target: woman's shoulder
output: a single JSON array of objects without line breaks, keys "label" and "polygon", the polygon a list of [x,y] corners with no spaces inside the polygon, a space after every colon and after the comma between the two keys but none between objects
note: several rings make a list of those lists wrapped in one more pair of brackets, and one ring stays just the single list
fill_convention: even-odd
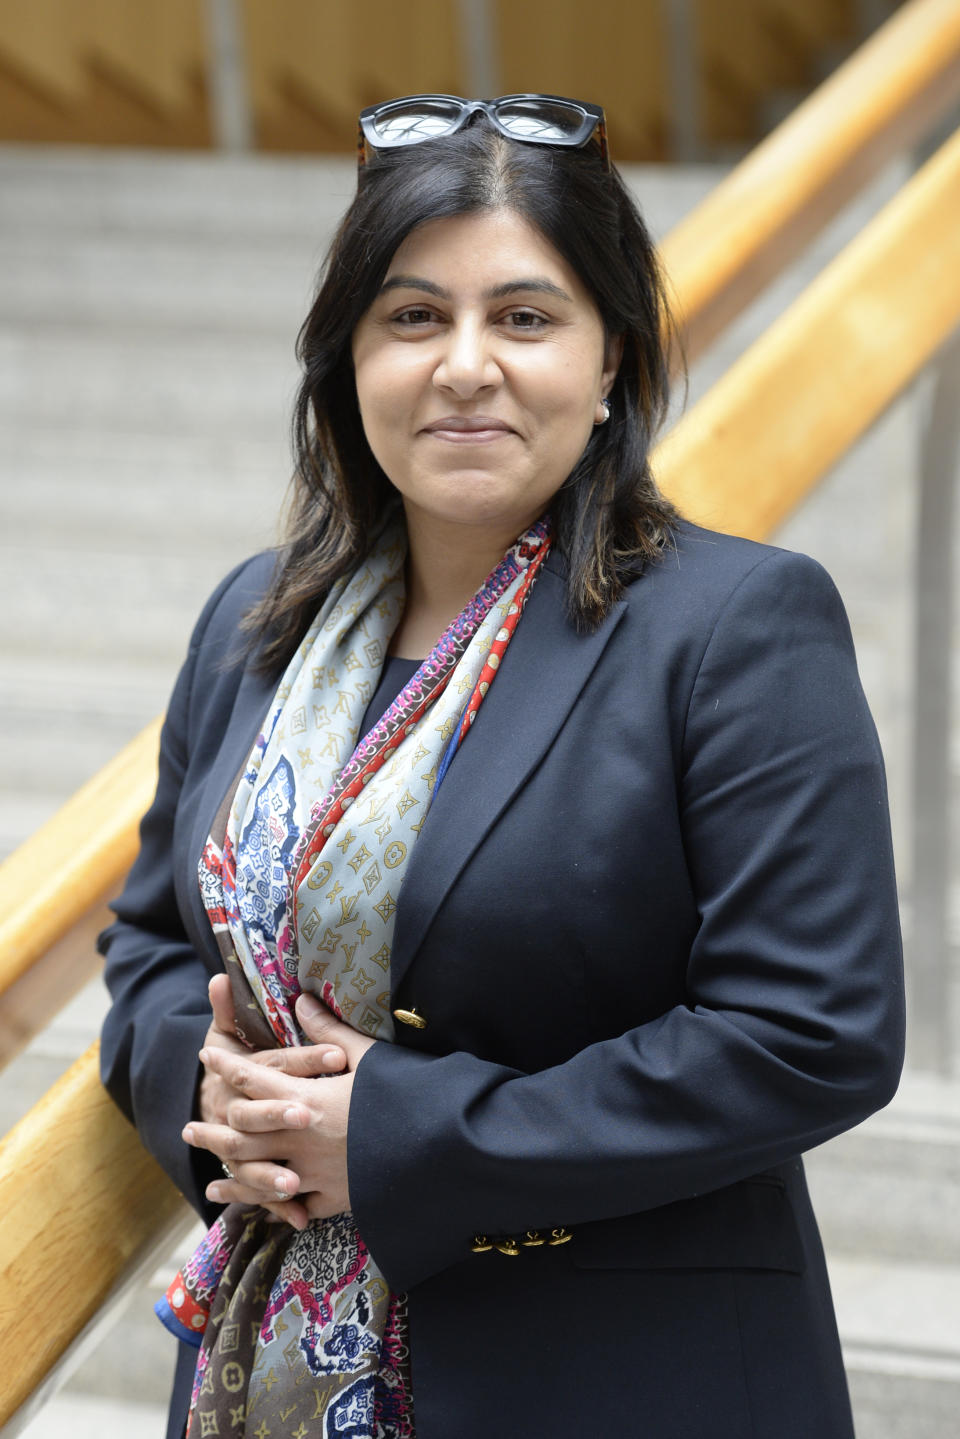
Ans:
[{"label": "woman's shoulder", "polygon": [[719,614],[734,598],[765,603],[776,597],[817,596],[840,604],[835,585],[825,568],[811,556],[754,540],[713,531],[683,520],[674,527],[657,561],[646,564],[628,588],[628,599],[680,608],[678,616],[686,612],[704,617],[710,613]]},{"label": "woman's shoulder", "polygon": [[673,569],[682,580],[698,579],[705,583],[714,582],[720,585],[739,584],[760,566],[771,566],[779,571],[793,569],[829,578],[823,566],[811,556],[768,543],[705,528],[687,520],[681,520],[674,526],[658,567],[666,571]]},{"label": "woman's shoulder", "polygon": [[805,554],[709,530],[684,521],[677,525],[657,561],[646,564],[624,591],[622,643],[641,646],[673,672],[695,674],[704,658],[718,650],[760,656],[823,639],[852,653],[852,638],[843,602],[831,577],[818,561]]},{"label": "woman's shoulder", "polygon": [[206,601],[195,624],[190,641],[191,652],[209,648],[222,648],[237,640],[240,624],[246,614],[264,594],[274,573],[277,557],[275,551],[262,551],[238,563],[219,582]]}]

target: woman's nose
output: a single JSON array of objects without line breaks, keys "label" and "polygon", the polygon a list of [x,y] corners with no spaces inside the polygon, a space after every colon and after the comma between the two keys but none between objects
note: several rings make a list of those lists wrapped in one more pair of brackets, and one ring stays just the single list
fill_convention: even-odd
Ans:
[{"label": "woman's nose", "polygon": [[444,349],[434,374],[434,383],[440,388],[451,390],[461,398],[468,398],[479,390],[499,384],[502,378],[501,372],[492,352],[490,337],[482,325],[465,322],[458,325],[452,325],[445,336]]}]

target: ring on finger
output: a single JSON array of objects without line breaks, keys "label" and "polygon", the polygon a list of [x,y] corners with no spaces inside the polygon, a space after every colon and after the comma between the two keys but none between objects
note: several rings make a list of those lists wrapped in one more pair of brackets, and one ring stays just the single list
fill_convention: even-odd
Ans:
[{"label": "ring on finger", "polygon": [[229,1165],[225,1161],[221,1161],[221,1168],[225,1177],[231,1181],[235,1181],[235,1176]]}]

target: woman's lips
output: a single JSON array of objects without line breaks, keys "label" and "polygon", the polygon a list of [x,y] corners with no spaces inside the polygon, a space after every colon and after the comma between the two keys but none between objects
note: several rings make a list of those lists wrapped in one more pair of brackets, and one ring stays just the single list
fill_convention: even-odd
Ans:
[{"label": "woman's lips", "polygon": [[482,416],[467,418],[448,415],[424,427],[424,433],[455,444],[468,444],[487,443],[515,433],[505,422],[490,417]]}]

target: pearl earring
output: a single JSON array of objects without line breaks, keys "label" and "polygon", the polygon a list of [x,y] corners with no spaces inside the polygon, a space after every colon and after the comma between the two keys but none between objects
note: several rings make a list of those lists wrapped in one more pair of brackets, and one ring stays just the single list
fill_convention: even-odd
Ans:
[{"label": "pearl earring", "polygon": [[610,402],[606,397],[602,397],[600,402],[604,412],[602,417],[599,421],[595,421],[595,426],[606,423],[610,419],[611,413],[611,407]]}]

